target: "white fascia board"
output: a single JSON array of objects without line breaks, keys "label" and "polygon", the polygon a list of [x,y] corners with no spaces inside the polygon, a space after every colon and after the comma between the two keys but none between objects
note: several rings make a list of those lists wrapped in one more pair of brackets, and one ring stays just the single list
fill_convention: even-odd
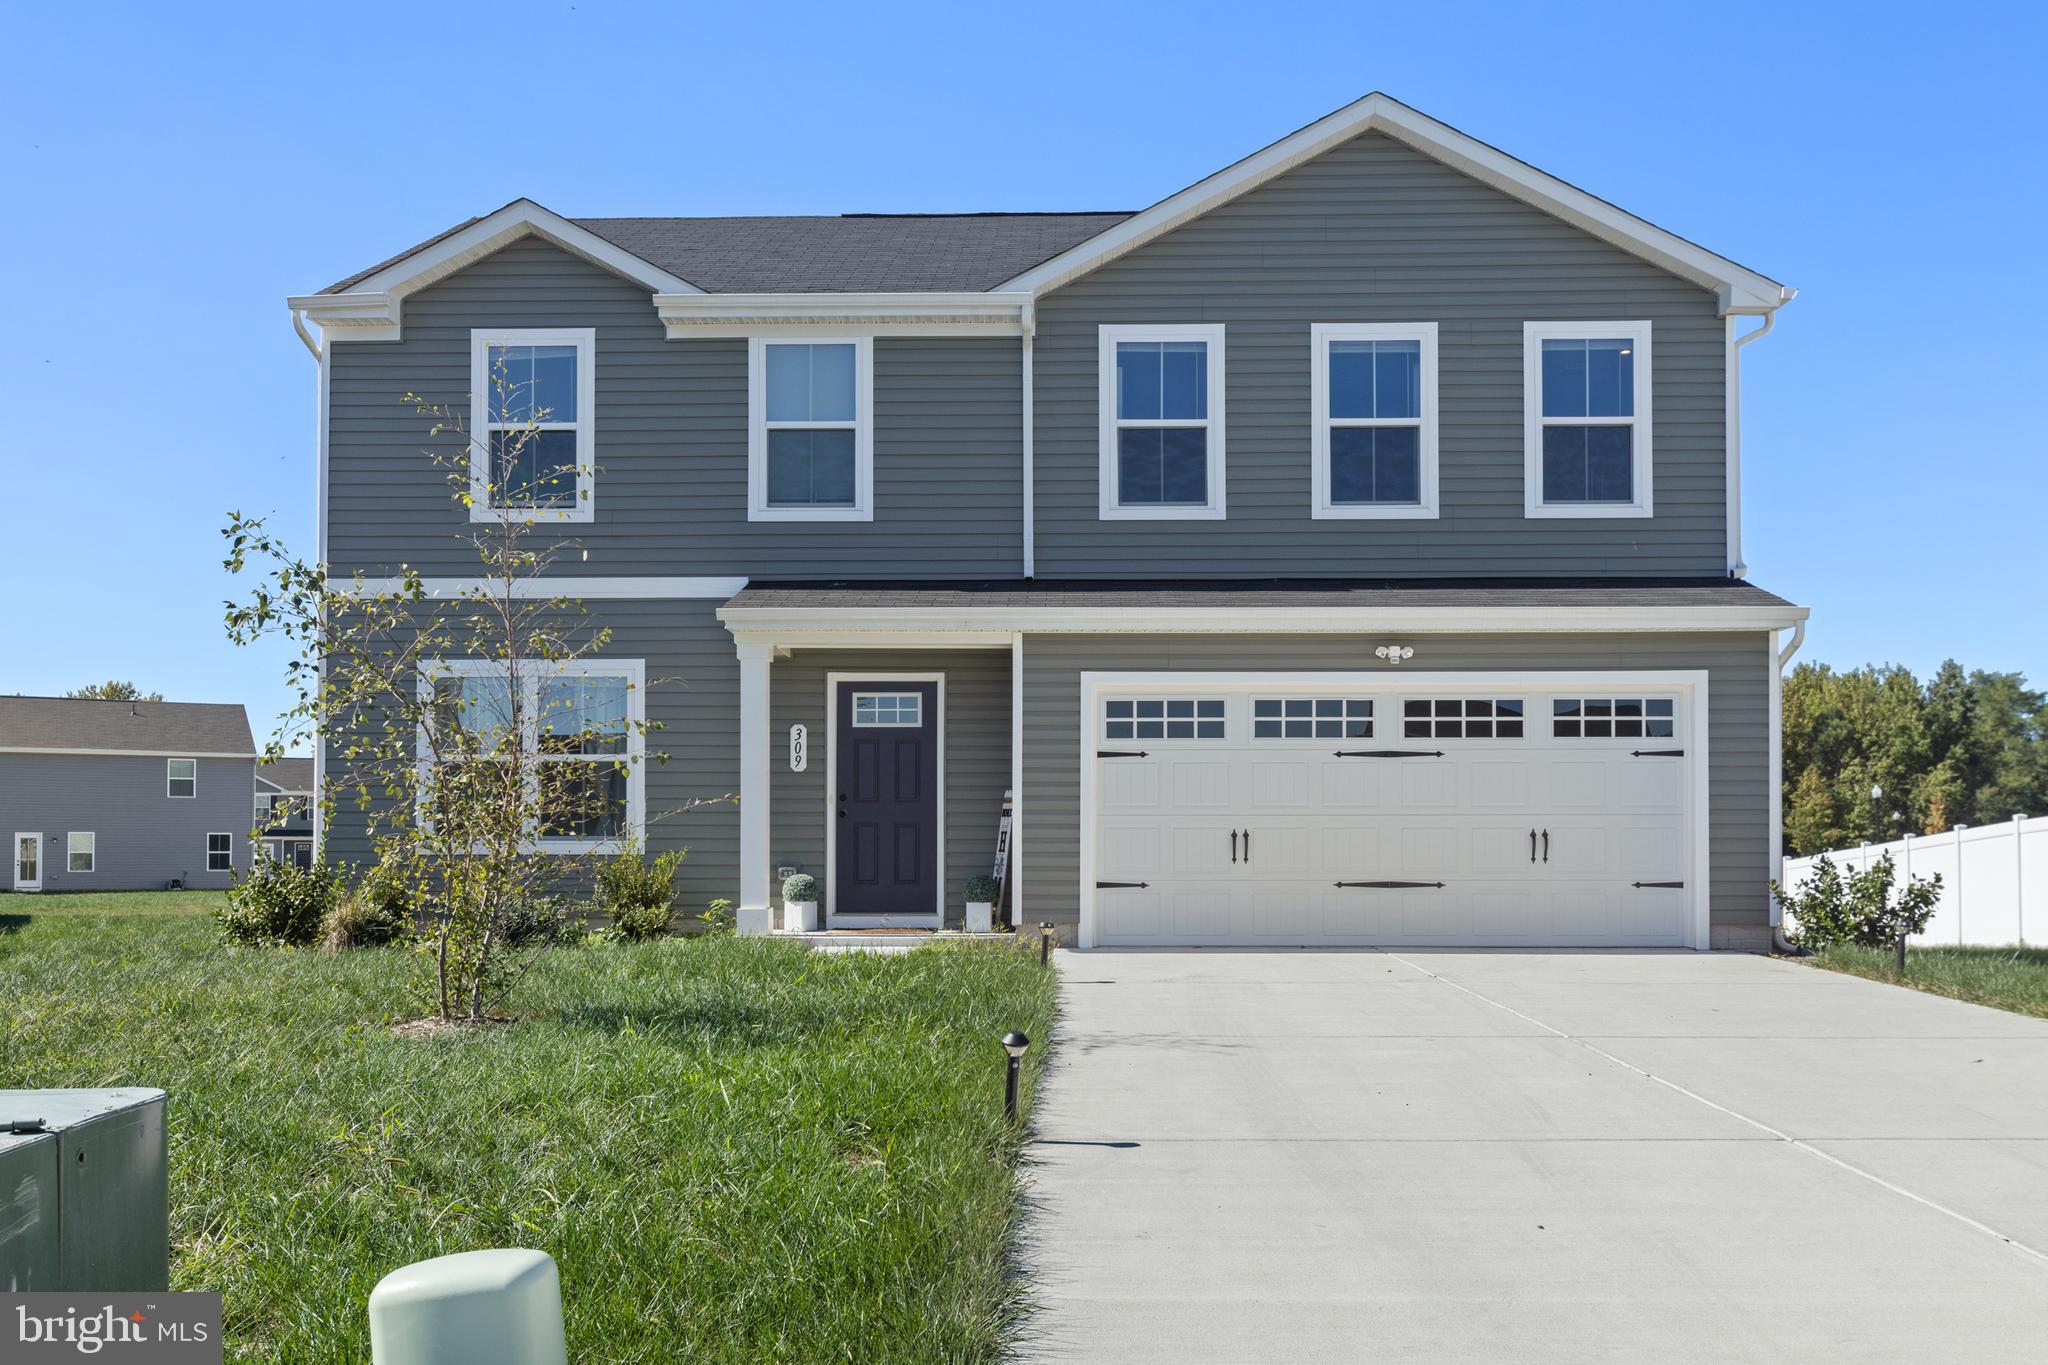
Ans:
[{"label": "white fascia board", "polygon": [[185,750],[145,750],[16,746],[0,746],[0,753],[28,755],[97,756],[138,758],[175,758],[221,760],[249,760],[253,762],[262,756],[254,752],[216,752]]},{"label": "white fascia board", "polygon": [[[516,600],[667,600],[729,598],[748,585],[746,577],[592,577],[549,577],[518,579],[510,583],[510,596]],[[504,586],[503,580],[475,578],[423,578],[420,583],[429,600],[488,599],[497,597]],[[352,596],[388,596],[404,592],[404,579],[391,577],[332,580],[331,591]]]},{"label": "white fascia board", "polygon": [[522,198],[433,243],[414,252],[337,293],[289,296],[286,305],[321,327],[327,339],[379,341],[399,339],[403,298],[527,236],[537,236],[656,294],[683,295],[702,293],[697,287],[530,200]]},{"label": "white fascia board", "polygon": [[1175,194],[1102,233],[996,287],[1041,296],[1254,189],[1351,138],[1376,131],[1717,294],[1721,312],[1769,312],[1789,301],[1796,291],[1650,223],[1376,91]]},{"label": "white fascia board", "polygon": [[875,293],[693,294],[657,294],[653,302],[671,340],[754,335],[766,331],[820,327],[878,333],[941,333],[951,335],[1021,335],[1031,296],[1019,293],[936,292]]},{"label": "white fascia board", "polygon": [[1208,634],[1405,632],[1416,633],[1702,632],[1781,629],[1808,618],[1808,608],[1732,605],[1676,607],[1311,607],[1217,608],[1041,607],[968,609],[953,607],[907,608],[721,608],[716,614],[731,632],[783,644],[803,643],[802,637],[857,638],[876,633],[964,637],[973,642],[998,641],[1007,633]]}]

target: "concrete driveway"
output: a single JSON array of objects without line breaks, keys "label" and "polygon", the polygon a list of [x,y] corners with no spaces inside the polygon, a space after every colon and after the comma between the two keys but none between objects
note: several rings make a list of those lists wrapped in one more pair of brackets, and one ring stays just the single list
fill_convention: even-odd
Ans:
[{"label": "concrete driveway", "polygon": [[1782,962],[1734,954],[1204,951],[1062,953],[1063,1034],[1038,1107],[1027,1267],[1043,1310],[1028,1325],[1022,1357],[1058,1362],[1455,1361],[2043,1361],[2048,1342],[2048,1023]]}]

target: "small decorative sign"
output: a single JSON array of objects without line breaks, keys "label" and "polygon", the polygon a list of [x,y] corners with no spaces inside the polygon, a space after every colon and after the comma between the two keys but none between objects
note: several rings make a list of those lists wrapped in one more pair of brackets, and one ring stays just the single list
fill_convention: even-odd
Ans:
[{"label": "small decorative sign", "polygon": [[807,726],[798,722],[790,727],[789,738],[789,765],[792,772],[803,772],[807,769],[808,739]]}]

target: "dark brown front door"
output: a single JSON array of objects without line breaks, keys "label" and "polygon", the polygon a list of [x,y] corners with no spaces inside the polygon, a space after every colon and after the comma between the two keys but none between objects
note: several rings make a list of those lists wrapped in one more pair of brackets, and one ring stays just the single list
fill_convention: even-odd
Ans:
[{"label": "dark brown front door", "polygon": [[836,685],[836,869],[831,895],[834,915],[931,914],[937,907],[938,725],[936,682],[842,681]]}]

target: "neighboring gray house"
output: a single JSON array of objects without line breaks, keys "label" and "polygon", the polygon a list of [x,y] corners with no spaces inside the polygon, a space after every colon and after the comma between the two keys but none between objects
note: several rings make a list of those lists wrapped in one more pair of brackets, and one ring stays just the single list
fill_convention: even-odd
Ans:
[{"label": "neighboring gray house", "polygon": [[[487,376],[509,369],[549,420],[543,458],[582,471],[557,492],[475,450],[473,490],[513,486],[514,508],[576,544],[554,571],[613,637],[576,683],[592,707],[659,722],[602,827],[542,847],[601,850],[684,797],[741,795],[646,830],[654,848],[687,845],[685,900],[735,897],[746,932],[774,923],[777,868],[818,873],[832,926],[934,926],[959,914],[964,877],[990,869],[1005,792],[1015,795],[1009,907],[1018,921],[1053,921],[1081,944],[1768,945],[1780,674],[1808,612],[1747,582],[1741,539],[1738,354],[1794,291],[1377,93],[1325,117],[1141,212],[569,220],[522,199],[289,305],[319,365],[319,551],[335,572],[386,581],[413,565],[444,592],[476,572],[471,523],[422,449],[449,454],[404,395],[470,408],[472,432],[527,417],[486,407]],[[364,856],[361,815],[339,812],[324,837],[336,857]]]},{"label": "neighboring gray house", "polygon": [[314,760],[310,757],[285,757],[258,763],[255,773],[254,826],[263,855],[304,868],[312,864],[314,853],[312,809],[314,804]]},{"label": "neighboring gray house", "polygon": [[0,696],[0,834],[8,839],[8,866],[0,888],[20,892],[161,889],[176,881],[188,887],[227,887],[235,871],[247,869],[257,753],[242,705]]}]

